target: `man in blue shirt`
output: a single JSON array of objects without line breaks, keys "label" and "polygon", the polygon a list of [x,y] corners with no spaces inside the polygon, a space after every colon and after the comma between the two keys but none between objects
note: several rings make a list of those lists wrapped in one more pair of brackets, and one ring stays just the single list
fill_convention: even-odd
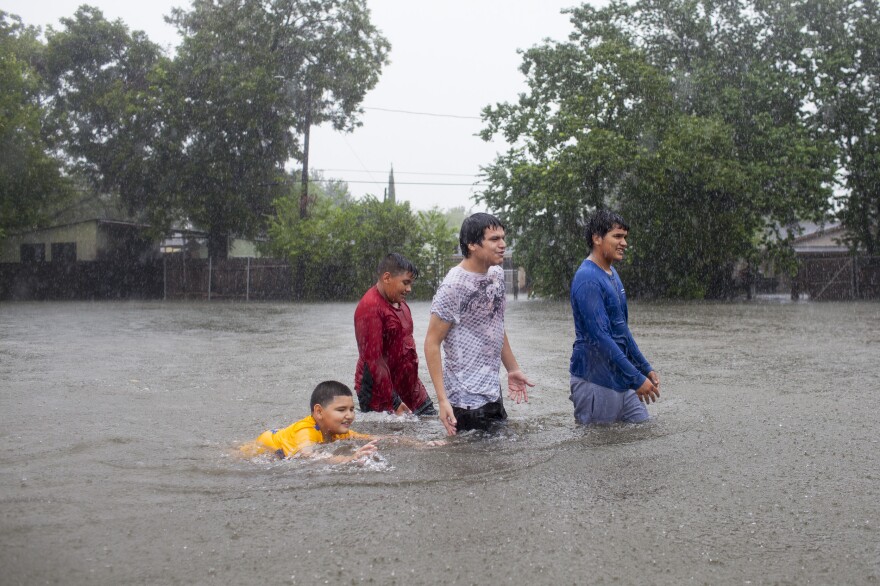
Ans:
[{"label": "man in blue shirt", "polygon": [[592,251],[578,269],[573,279],[570,293],[576,337],[570,362],[571,386],[570,399],[573,403],[575,419],[580,423],[642,422],[648,419],[646,405],[659,399],[659,377],[639,350],[628,327],[628,313],[624,287],[612,264],[623,259],[627,245],[628,226],[618,214],[605,210],[597,210],[589,219],[585,232]]}]

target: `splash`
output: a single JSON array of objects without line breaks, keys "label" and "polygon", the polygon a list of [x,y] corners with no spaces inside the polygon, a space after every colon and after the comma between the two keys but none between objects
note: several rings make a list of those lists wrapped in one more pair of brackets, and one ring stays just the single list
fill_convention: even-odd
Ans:
[{"label": "splash", "polygon": [[345,462],[330,461],[335,457],[352,455],[359,444],[347,440],[324,445],[317,446],[309,457],[297,456],[286,458],[279,458],[276,454],[268,452],[251,455],[238,453],[245,461],[258,466],[268,471],[300,470],[304,472],[312,472],[319,471],[333,473],[391,472],[394,468],[385,456],[379,453]]},{"label": "splash", "polygon": [[418,423],[422,420],[419,417],[409,413],[398,415],[392,413],[380,412],[374,412],[358,412],[355,425],[363,423]]}]

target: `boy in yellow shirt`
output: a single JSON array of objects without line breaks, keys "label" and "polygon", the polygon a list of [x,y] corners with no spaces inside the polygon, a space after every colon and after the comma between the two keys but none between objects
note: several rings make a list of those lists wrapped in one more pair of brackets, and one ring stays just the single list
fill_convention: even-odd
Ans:
[{"label": "boy in yellow shirt", "polygon": [[241,453],[248,457],[273,452],[282,458],[301,457],[314,457],[316,445],[342,440],[353,439],[372,440],[357,449],[352,456],[332,456],[326,460],[331,463],[342,463],[369,457],[377,451],[375,443],[379,439],[352,431],[350,427],[355,418],[355,407],[351,389],[342,383],[335,381],[324,381],[317,385],[310,398],[311,415],[283,429],[265,431],[257,439],[242,446]]}]

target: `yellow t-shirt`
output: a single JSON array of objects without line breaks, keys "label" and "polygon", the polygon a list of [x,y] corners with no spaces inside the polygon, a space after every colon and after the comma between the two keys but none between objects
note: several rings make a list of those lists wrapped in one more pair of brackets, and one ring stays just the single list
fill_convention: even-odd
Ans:
[{"label": "yellow t-shirt", "polygon": [[[323,435],[319,429],[313,417],[310,415],[282,430],[268,430],[262,433],[257,439],[242,446],[241,451],[248,457],[269,452],[274,452],[281,457],[292,457],[308,445],[324,443]],[[344,434],[335,434],[331,437],[330,442],[348,439],[370,439],[369,435],[361,434],[350,430]]]}]

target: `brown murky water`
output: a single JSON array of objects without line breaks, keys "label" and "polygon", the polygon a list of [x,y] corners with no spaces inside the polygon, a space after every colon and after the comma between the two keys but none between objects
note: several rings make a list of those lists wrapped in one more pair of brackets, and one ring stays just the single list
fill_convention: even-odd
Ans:
[{"label": "brown murky water", "polygon": [[[306,415],[308,393],[318,381],[334,377],[351,385],[356,358],[352,319],[355,304],[60,303],[0,304],[0,584],[299,584],[371,582],[377,584],[682,584],[880,584],[880,390],[880,303],[631,304],[632,327],[641,348],[663,376],[663,401],[650,409],[654,420],[640,427],[575,427],[567,397],[567,362],[573,334],[567,304],[522,301],[509,304],[508,331],[518,360],[537,385],[529,405],[508,407],[513,422],[496,437],[460,436],[444,447],[419,449],[383,442],[379,458],[364,467],[327,467],[315,462],[244,461],[230,455],[238,443]],[[358,431],[438,438],[444,434],[438,421],[386,420],[374,415],[356,421]],[[428,304],[412,303],[418,342],[425,336]]]}]

